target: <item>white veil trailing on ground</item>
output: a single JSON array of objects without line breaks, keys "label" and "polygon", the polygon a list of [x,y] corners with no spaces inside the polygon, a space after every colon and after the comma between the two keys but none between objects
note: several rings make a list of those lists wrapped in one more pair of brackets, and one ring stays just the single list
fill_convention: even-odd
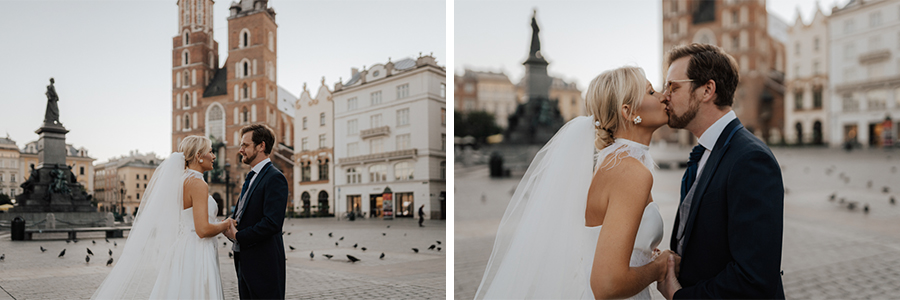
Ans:
[{"label": "white veil trailing on ground", "polygon": [[121,255],[110,273],[93,295],[91,299],[145,299],[149,297],[159,272],[157,268],[165,261],[179,233],[180,216],[183,209],[183,187],[185,168],[185,161],[183,153],[175,152],[155,170],[141,203]]},{"label": "white veil trailing on ground", "polygon": [[591,264],[597,240],[595,235],[585,228],[585,211],[588,191],[593,176],[595,128],[591,117],[582,116],[574,119],[561,128],[554,136],[536,155],[517,188],[500,223],[491,256],[475,299],[555,299],[592,298],[586,264]]}]

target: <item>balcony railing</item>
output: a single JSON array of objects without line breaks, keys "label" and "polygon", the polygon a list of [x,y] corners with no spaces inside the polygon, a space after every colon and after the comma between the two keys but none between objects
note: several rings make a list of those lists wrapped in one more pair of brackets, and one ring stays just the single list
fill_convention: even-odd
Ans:
[{"label": "balcony railing", "polygon": [[340,158],[338,161],[339,164],[362,163],[372,162],[377,161],[383,161],[407,158],[413,158],[417,156],[417,149],[407,149],[409,150],[404,150],[363,155],[345,158]]},{"label": "balcony railing", "polygon": [[372,137],[382,136],[386,136],[390,134],[390,130],[389,126],[381,126],[383,127],[379,127],[363,130],[360,133],[360,138],[364,139]]},{"label": "balcony railing", "polygon": [[864,53],[859,56],[859,64],[865,64],[878,62],[889,59],[891,55],[891,50],[883,49],[881,50],[877,50]]}]

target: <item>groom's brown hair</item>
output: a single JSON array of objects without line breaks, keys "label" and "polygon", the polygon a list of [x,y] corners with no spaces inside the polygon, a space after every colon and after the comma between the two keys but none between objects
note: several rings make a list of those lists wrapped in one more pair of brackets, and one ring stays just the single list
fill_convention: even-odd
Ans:
[{"label": "groom's brown hair", "polygon": [[265,147],[264,152],[266,155],[270,155],[272,151],[275,140],[275,135],[273,130],[268,126],[264,124],[253,124],[245,126],[241,130],[241,136],[248,132],[252,132],[252,136],[251,140],[256,146],[264,142],[265,142]]},{"label": "groom's brown hair", "polygon": [[714,103],[719,107],[732,106],[734,98],[734,94],[740,78],[738,65],[733,57],[717,46],[708,44],[692,43],[692,44],[675,47],[668,54],[668,66],[671,66],[672,62],[686,56],[691,56],[686,71],[687,78],[694,80],[691,84],[691,91],[705,84],[710,80],[714,81],[716,85],[716,99]]}]

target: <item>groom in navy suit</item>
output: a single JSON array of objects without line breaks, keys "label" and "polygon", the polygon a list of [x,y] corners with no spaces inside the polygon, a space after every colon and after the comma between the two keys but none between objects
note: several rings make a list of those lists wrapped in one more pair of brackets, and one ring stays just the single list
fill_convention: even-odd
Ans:
[{"label": "groom in navy suit", "polygon": [[275,167],[268,158],[275,143],[274,132],[267,126],[260,124],[252,124],[241,129],[242,138],[239,152],[242,156],[242,162],[252,167],[245,180],[232,218],[237,222],[237,226],[231,226],[224,234],[233,241],[234,261],[238,279],[240,299],[285,299],[285,255],[282,236],[282,230],[288,197],[288,184],[282,172]]},{"label": "groom in navy suit", "polygon": [[669,65],[664,99],[670,127],[687,129],[699,139],[691,154],[687,170],[682,180],[681,199],[673,230],[670,248],[679,255],[670,257],[667,279],[658,284],[658,289],[668,299],[713,299],[734,298],[785,299],[780,272],[783,229],[783,202],[784,190],[780,167],[769,148],[742,125],[732,109],[733,96],[739,80],[739,67],[733,58],[717,46],[696,43],[675,48],[668,53]]}]

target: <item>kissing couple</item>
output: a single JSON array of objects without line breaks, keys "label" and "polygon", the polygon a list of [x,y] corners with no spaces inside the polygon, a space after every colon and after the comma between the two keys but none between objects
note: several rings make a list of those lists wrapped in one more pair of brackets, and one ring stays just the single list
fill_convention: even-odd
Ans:
[{"label": "kissing couple", "polygon": [[285,299],[285,252],[281,234],[288,197],[288,185],[283,173],[276,168],[268,158],[275,144],[275,132],[266,125],[254,124],[241,128],[240,153],[242,162],[252,168],[245,179],[234,213],[222,222],[216,221],[217,204],[210,194],[202,173],[213,169],[216,156],[212,151],[210,139],[202,136],[188,136],[181,141],[177,152],[171,154],[154,172],[131,229],[122,254],[113,269],[93,295],[92,299],[148,298],[153,299],[225,299],[219,267],[216,236],[223,234],[233,242],[232,248],[240,299]]},{"label": "kissing couple", "polygon": [[[585,102],[589,116],[572,119],[538,152],[519,184],[500,223],[490,259],[475,299],[596,299],[619,298],[650,299],[650,284],[656,281],[658,289],[666,299],[715,299],[734,298],[785,299],[780,271],[783,229],[783,181],[779,165],[769,148],[742,125],[732,108],[735,90],[739,81],[739,68],[734,58],[717,46],[697,43],[676,47],[667,54],[668,69],[663,93],[655,91],[640,67],[624,67],[604,72],[590,82]],[[666,125],[689,130],[699,140],[690,155],[681,186],[680,200],[668,250],[661,251],[657,248],[663,237],[663,220],[651,194],[654,164],[649,152],[650,137],[659,127]]]}]

